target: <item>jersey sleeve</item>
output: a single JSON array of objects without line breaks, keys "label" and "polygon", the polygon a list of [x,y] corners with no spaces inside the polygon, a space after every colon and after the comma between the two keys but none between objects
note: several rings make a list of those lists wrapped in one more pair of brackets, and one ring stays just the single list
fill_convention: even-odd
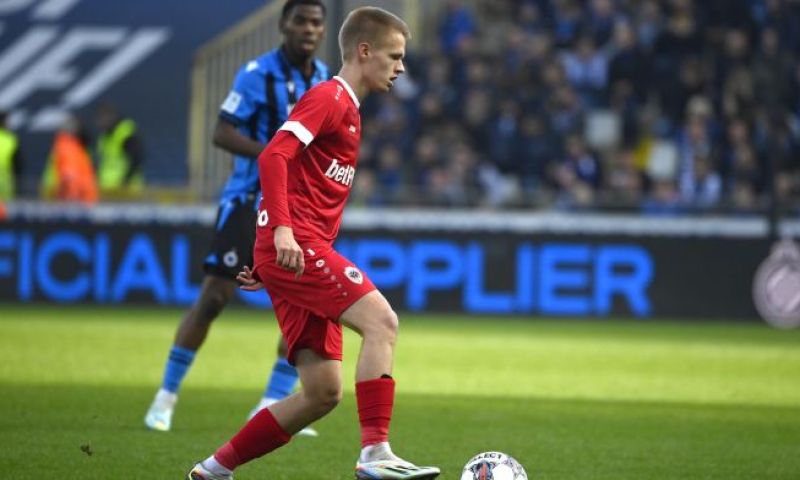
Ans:
[{"label": "jersey sleeve", "polygon": [[264,81],[263,76],[259,70],[256,61],[252,61],[240,69],[237,74],[230,91],[221,106],[220,113],[220,117],[238,126],[247,122],[256,111],[258,103],[264,101]]},{"label": "jersey sleeve", "polygon": [[327,87],[310,89],[300,100],[293,110],[287,121],[278,130],[291,132],[307,147],[315,138],[332,130],[344,114],[339,101],[337,91]]}]

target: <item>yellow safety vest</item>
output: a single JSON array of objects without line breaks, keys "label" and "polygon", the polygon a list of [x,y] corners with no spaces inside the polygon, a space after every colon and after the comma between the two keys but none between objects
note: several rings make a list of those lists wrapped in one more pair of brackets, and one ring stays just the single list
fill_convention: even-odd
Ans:
[{"label": "yellow safety vest", "polygon": [[135,174],[128,185],[124,185],[125,176],[129,168],[130,159],[124,149],[124,144],[136,132],[136,124],[131,120],[127,119],[119,122],[111,132],[105,133],[98,139],[97,150],[100,158],[98,170],[99,184],[100,189],[105,191],[126,189],[130,191],[141,191],[143,187],[143,178],[141,172]]},{"label": "yellow safety vest", "polygon": [[13,158],[18,146],[18,141],[17,137],[13,132],[0,128],[0,201],[7,201],[13,199],[15,195],[15,182],[13,168]]}]

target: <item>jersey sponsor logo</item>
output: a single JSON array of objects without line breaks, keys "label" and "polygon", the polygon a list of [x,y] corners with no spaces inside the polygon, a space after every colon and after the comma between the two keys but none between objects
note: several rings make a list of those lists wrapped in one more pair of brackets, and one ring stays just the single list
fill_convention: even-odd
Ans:
[{"label": "jersey sponsor logo", "polygon": [[355,126],[356,125],[350,125],[349,128],[349,132],[353,134],[354,134],[358,131],[357,130]]},{"label": "jersey sponsor logo", "polygon": [[266,210],[259,210],[258,213],[257,221],[257,225],[260,227],[266,227],[269,219],[268,214]]},{"label": "jersey sponsor logo", "polygon": [[348,165],[340,165],[337,159],[332,159],[331,163],[325,174],[325,176],[332,179],[337,182],[349,187],[352,187],[355,171],[355,167]]},{"label": "jersey sponsor logo", "polygon": [[363,276],[361,272],[356,268],[351,266],[347,266],[344,271],[346,277],[352,282],[359,285],[363,284]]},{"label": "jersey sponsor logo", "polygon": [[242,101],[242,95],[235,91],[230,91],[230,92],[223,103],[221,107],[222,110],[230,114],[235,114]]}]

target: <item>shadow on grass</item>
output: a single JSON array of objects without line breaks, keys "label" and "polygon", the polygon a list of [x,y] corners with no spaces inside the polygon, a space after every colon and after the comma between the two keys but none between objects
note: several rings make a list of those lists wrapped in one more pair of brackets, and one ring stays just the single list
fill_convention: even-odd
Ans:
[{"label": "shadow on grass", "polygon": [[[392,431],[393,444],[398,453],[414,461],[442,466],[444,479],[459,479],[461,466],[478,451],[501,450],[516,456],[528,470],[532,479],[686,479],[795,479],[800,477],[800,408],[563,400],[419,396],[399,394]],[[238,430],[256,399],[252,392],[185,388],[175,415],[173,432],[165,433],[148,432],[141,420],[153,393],[151,388],[118,388],[91,386],[55,386],[1,385],[0,390],[0,470],[12,479],[180,479],[193,462],[206,456]],[[352,478],[352,468],[359,445],[356,413],[353,396],[347,396],[338,409],[315,425],[322,432],[318,439],[298,438],[288,447],[242,468],[236,479],[323,480]]]}]

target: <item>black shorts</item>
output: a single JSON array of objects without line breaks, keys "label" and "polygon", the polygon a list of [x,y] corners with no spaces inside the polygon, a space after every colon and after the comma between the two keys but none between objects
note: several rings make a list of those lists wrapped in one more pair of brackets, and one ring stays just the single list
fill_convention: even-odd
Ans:
[{"label": "black shorts", "polygon": [[204,261],[204,269],[206,273],[234,280],[245,265],[252,267],[257,213],[255,208],[256,194],[249,194],[220,204],[217,214],[215,231],[210,250]]}]

